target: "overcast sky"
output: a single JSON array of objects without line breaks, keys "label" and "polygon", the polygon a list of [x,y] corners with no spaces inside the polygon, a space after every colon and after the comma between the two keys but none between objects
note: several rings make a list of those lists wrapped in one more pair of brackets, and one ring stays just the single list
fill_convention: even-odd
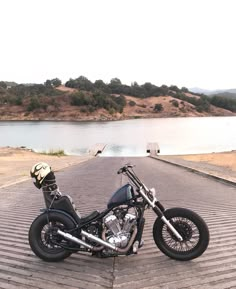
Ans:
[{"label": "overcast sky", "polygon": [[236,7],[236,0],[0,0],[0,80],[32,83],[33,82],[42,83],[47,79],[58,77],[64,82],[71,78],[76,78],[83,75],[92,81],[101,79],[108,83],[112,78],[117,77],[125,84],[129,85],[136,80],[140,85],[147,81],[157,85],[163,84],[211,89],[226,88],[236,88],[236,79],[235,75],[236,65],[236,19],[235,15]]}]

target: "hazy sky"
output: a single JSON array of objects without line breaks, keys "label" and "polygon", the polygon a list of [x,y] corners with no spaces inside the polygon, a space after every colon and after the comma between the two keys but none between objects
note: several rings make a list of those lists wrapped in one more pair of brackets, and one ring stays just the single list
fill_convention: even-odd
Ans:
[{"label": "hazy sky", "polygon": [[236,7],[236,0],[66,0],[0,0],[0,80],[22,82],[36,82],[41,83],[48,79],[58,77],[64,82],[71,78],[75,78],[84,75],[92,81],[101,79],[108,83],[111,78],[117,77],[124,83],[129,85],[136,80],[139,84],[150,82],[157,85],[163,84],[211,89],[220,88],[236,88],[236,79],[235,75],[236,65],[236,19],[235,15]]}]

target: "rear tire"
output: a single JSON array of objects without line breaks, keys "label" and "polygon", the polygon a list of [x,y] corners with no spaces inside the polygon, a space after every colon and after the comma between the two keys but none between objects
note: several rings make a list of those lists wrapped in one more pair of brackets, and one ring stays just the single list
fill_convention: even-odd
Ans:
[{"label": "rear tire", "polygon": [[193,259],[198,257],[204,253],[208,246],[209,242],[209,231],[207,226],[205,222],[199,215],[192,211],[187,209],[181,208],[173,208],[165,211],[164,214],[165,216],[171,223],[182,237],[183,237],[183,241],[179,241],[174,235],[163,221],[159,218],[157,218],[154,224],[153,229],[153,237],[155,242],[157,246],[163,253],[171,258],[176,260],[185,261]]},{"label": "rear tire", "polygon": [[56,233],[58,227],[62,231],[73,229],[75,224],[67,217],[61,214],[54,212],[50,212],[50,214],[46,213],[41,214],[35,219],[31,225],[29,232],[29,243],[32,250],[38,257],[45,261],[51,262],[55,262],[60,261],[70,256],[73,253],[59,246],[60,243],[66,245],[68,245],[67,241],[60,236]]}]

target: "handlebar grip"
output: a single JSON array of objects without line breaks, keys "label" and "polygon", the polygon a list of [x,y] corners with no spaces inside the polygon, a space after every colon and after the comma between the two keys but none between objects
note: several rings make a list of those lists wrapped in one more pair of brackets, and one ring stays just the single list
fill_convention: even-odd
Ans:
[{"label": "handlebar grip", "polygon": [[125,166],[121,168],[120,168],[117,173],[118,174],[120,174],[127,171],[127,167]]},{"label": "handlebar grip", "polygon": [[117,174],[120,174],[127,171],[129,168],[133,168],[133,165],[127,164],[126,165],[118,170]]}]

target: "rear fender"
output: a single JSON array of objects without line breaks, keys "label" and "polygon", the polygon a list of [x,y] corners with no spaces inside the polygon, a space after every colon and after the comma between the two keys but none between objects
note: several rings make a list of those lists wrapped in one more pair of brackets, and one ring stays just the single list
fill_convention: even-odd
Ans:
[{"label": "rear fender", "polygon": [[40,212],[47,214],[53,213],[54,212],[65,216],[71,220],[74,224],[76,227],[78,224],[74,218],[69,214],[64,211],[55,209],[51,209],[43,208],[45,209],[40,209]]}]

